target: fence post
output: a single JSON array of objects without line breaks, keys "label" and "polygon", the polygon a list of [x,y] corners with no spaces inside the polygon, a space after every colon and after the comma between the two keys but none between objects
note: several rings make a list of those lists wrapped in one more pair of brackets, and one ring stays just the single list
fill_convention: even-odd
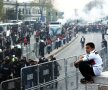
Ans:
[{"label": "fence post", "polygon": [[38,89],[36,90],[40,90],[40,81],[39,77],[40,67],[39,69],[40,65],[39,64],[37,69],[38,73],[37,71],[38,75],[37,73],[38,81]]},{"label": "fence post", "polygon": [[28,46],[26,44],[25,48],[26,46],[26,58],[28,61]]},{"label": "fence post", "polygon": [[78,69],[76,69],[76,90],[78,90],[78,81],[79,77],[78,73]]},{"label": "fence post", "polygon": [[[78,90],[78,81],[79,77],[78,70],[76,67],[76,90]],[[79,57],[76,56],[76,60],[78,60]]]},{"label": "fence post", "polygon": [[68,81],[67,69],[67,61],[68,60],[64,59],[65,67],[65,78],[66,90],[68,90],[68,82],[67,79]]},{"label": "fence post", "polygon": [[36,42],[35,46],[36,50],[35,51],[36,57],[38,57],[38,43]]}]

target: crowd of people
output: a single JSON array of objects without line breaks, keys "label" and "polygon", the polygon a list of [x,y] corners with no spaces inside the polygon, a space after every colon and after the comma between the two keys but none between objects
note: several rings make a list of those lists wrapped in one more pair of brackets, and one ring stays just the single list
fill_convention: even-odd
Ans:
[{"label": "crowd of people", "polygon": [[29,59],[30,62],[27,62],[26,57],[23,57],[22,55],[23,51],[22,53],[22,47],[25,45],[30,44],[30,38],[33,33],[32,34],[33,30],[34,29],[30,29],[32,28],[31,25],[25,25],[17,26],[19,25],[14,25],[12,26],[8,26],[7,29],[0,33],[0,84],[3,81],[14,78],[19,77],[20,77],[20,71],[22,67],[27,66],[31,63],[31,59],[30,61]]},{"label": "crowd of people", "polygon": [[[46,46],[47,48],[47,52],[49,55],[52,50],[54,45],[54,49],[57,49],[63,45],[69,42],[72,38],[76,36],[76,34],[78,31],[82,31],[82,32],[87,29],[87,26],[83,27],[74,25],[64,25],[62,28],[61,34],[51,37],[49,34],[49,30],[48,26],[40,28],[39,30],[34,29],[32,25],[23,25],[19,27],[15,26],[14,26],[10,28],[5,32],[3,32],[0,36],[0,82],[13,78],[20,77],[20,73],[21,69],[22,68],[26,66],[35,65],[50,61],[48,59],[44,58],[45,51],[44,51]],[[39,62],[27,58],[22,55],[22,47],[28,45],[26,44],[30,44],[30,38],[35,32],[35,37],[36,43],[39,43],[39,56],[41,56],[41,59],[40,57]],[[56,68],[55,70],[56,72],[56,76],[59,76],[59,72]],[[56,60],[55,58],[51,57],[50,60]],[[44,79],[47,80],[49,80],[48,77],[47,79],[43,78],[41,81]],[[86,40],[82,39],[81,42],[85,41]],[[90,26],[88,29],[89,30],[91,30]],[[59,66],[56,62],[57,65],[54,66]],[[92,29],[94,28],[91,25]],[[50,77],[50,80],[51,80],[52,77]],[[96,28],[95,25],[94,27]],[[45,76],[47,77],[49,76]],[[98,30],[98,27],[97,28]],[[100,27],[99,28],[100,30]],[[83,28],[85,29],[82,29]],[[105,44],[105,41],[104,42]],[[50,73],[51,75],[51,72]]]},{"label": "crowd of people", "polygon": [[[47,45],[47,51],[49,55],[52,50],[52,44],[55,43],[55,47],[53,48],[57,49],[61,46],[67,42],[67,43],[71,40],[73,36],[72,35],[73,33],[71,29],[66,29],[68,28],[63,27],[62,32],[61,34],[56,36],[57,37],[51,37],[49,34],[49,30],[47,26],[46,27],[42,27],[40,30],[36,30],[30,25],[23,25],[19,26],[11,26],[5,31],[7,32],[2,32],[0,35],[0,84],[3,81],[14,78],[20,77],[21,68],[25,67],[26,66],[35,65],[50,61],[48,59],[44,58],[44,49]],[[30,40],[31,34],[32,36],[35,30],[35,39],[38,44],[39,42],[39,56],[41,57],[38,62],[34,60],[24,57],[22,53],[23,53],[22,48],[23,47],[30,43]],[[56,66],[54,70],[56,72],[55,74],[55,78],[57,78],[59,72],[58,71],[56,67],[58,66],[57,61],[55,66]],[[51,56],[50,60],[52,61],[53,59],[56,60],[56,59]],[[50,79],[50,81],[53,77],[51,75]],[[51,67],[50,70],[51,71]],[[51,72],[49,73],[51,74]],[[40,81],[42,81],[41,79]],[[48,81],[48,78],[47,79]]]},{"label": "crowd of people", "polygon": [[73,28],[75,27],[69,27],[71,28],[64,26],[62,28],[61,34],[59,34],[55,36],[51,37],[53,36],[50,36],[48,27],[45,28],[45,30],[39,30],[35,32],[35,38],[37,43],[38,41],[39,45],[39,55],[43,57],[44,55],[45,50],[44,52],[45,48],[46,47],[47,47],[46,50],[49,55],[50,53],[53,49],[57,49],[62,46],[66,44],[67,42],[68,44],[70,40],[71,41],[73,37],[75,37],[77,33],[75,29]]}]

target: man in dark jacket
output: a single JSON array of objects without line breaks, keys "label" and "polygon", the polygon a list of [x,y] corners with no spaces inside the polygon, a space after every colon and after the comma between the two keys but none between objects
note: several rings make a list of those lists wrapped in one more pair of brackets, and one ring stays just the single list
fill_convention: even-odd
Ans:
[{"label": "man in dark jacket", "polygon": [[18,59],[21,59],[22,52],[21,45],[17,45],[16,50],[16,57],[18,57]]},{"label": "man in dark jacket", "polygon": [[43,40],[41,40],[39,44],[39,55],[43,57],[44,57],[44,52],[45,44]]},{"label": "man in dark jacket", "polygon": [[2,64],[1,67],[1,72],[3,76],[2,80],[4,81],[10,79],[11,79],[11,68],[12,70],[9,57],[6,57],[6,58]]},{"label": "man in dark jacket", "polygon": [[29,45],[30,43],[30,35],[28,34],[26,38],[27,38],[27,41]]},{"label": "man in dark jacket", "polygon": [[16,52],[14,46],[11,46],[11,48],[10,52],[11,56],[16,54]]},{"label": "man in dark jacket", "polygon": [[82,48],[84,48],[85,41],[85,37],[83,35],[80,41]]},{"label": "man in dark jacket", "polygon": [[3,61],[3,53],[1,48],[0,51],[0,61]]}]

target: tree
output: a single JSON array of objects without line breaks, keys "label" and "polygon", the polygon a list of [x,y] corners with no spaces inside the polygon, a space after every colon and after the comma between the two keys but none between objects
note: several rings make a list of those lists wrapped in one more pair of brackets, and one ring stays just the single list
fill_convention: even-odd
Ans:
[{"label": "tree", "polygon": [[57,19],[60,18],[60,19],[63,18],[63,14],[65,13],[60,12],[56,9],[54,7],[54,2],[52,0],[48,0],[50,1],[46,2],[45,6],[46,4],[46,19],[47,23],[50,22],[59,20]]},{"label": "tree", "polygon": [[2,20],[3,16],[3,0],[0,0],[0,22]]}]

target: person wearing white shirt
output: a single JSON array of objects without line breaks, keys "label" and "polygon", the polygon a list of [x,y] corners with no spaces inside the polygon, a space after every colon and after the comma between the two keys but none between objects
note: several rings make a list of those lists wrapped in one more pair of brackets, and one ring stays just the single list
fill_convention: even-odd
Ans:
[{"label": "person wearing white shirt", "polygon": [[89,83],[93,83],[94,81],[93,80],[93,76],[97,76],[100,75],[103,69],[102,66],[103,64],[102,59],[98,53],[96,52],[94,43],[90,42],[86,44],[86,54],[81,56],[80,56],[79,60],[75,62],[75,65],[79,64],[78,65],[79,71],[80,71],[84,78],[79,81],[84,84]]}]

